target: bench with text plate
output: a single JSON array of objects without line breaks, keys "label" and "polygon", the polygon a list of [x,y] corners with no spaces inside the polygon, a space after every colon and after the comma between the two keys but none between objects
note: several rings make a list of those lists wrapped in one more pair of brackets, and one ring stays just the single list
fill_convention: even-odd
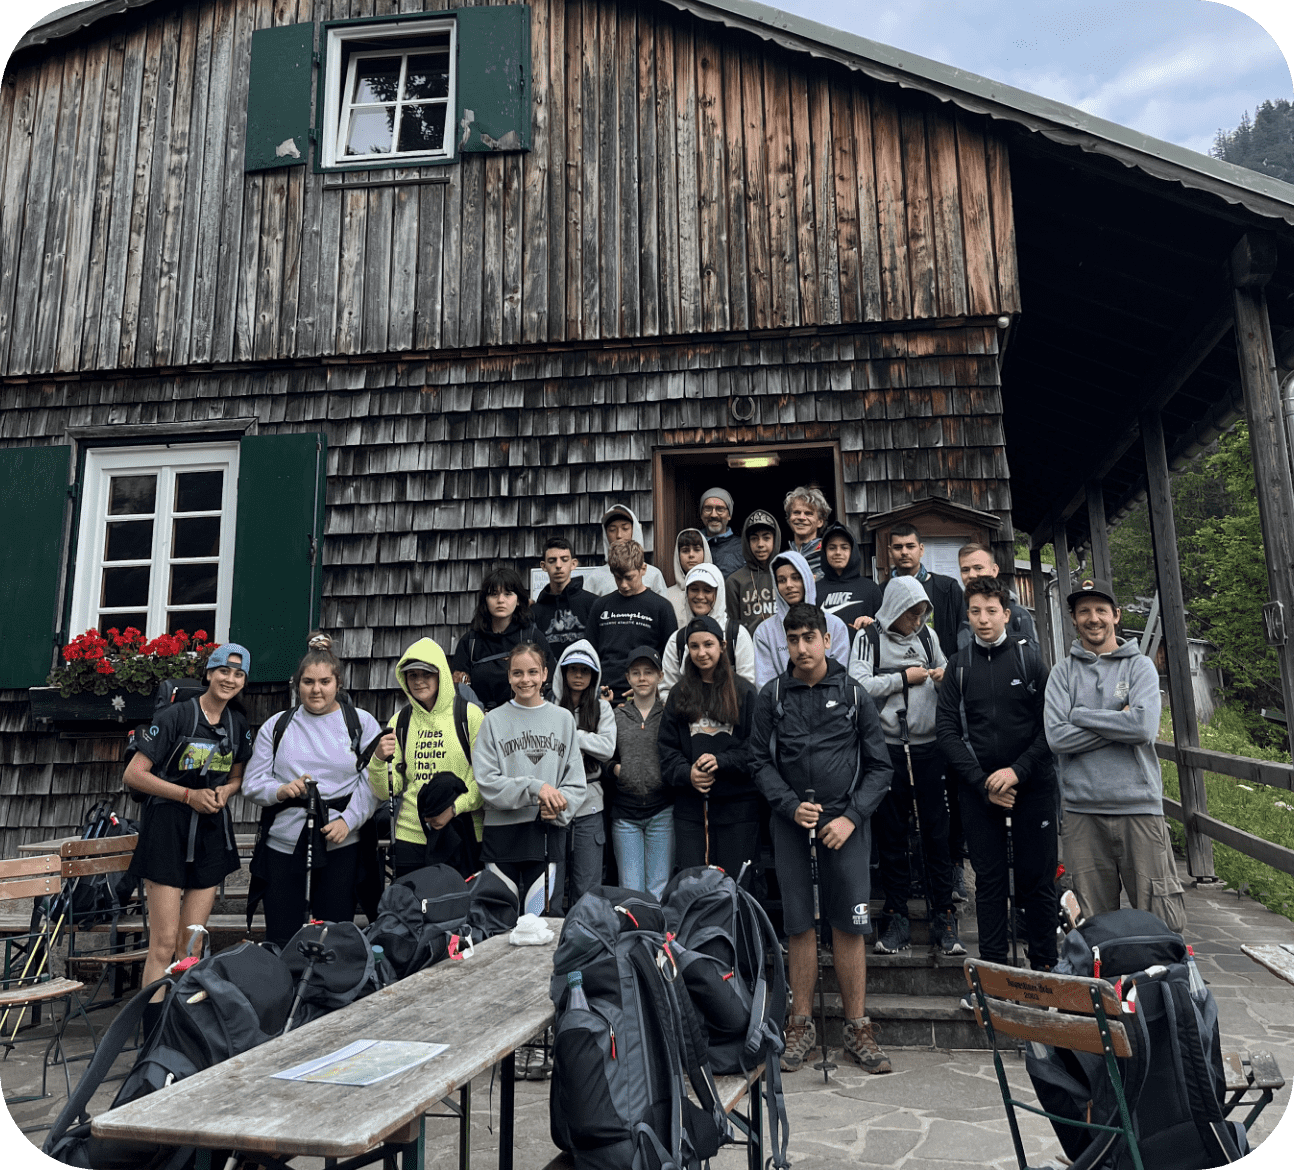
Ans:
[{"label": "bench with text plate", "polygon": [[[337,1170],[347,1170],[398,1153],[406,1170],[421,1170],[424,1163],[425,1114],[452,1093],[460,1093],[460,1167],[467,1170],[470,1158],[470,1092],[472,1079],[500,1062],[499,1166],[503,1170],[512,1168],[514,1105],[513,1051],[552,1024],[554,1009],[548,994],[555,944],[514,948],[503,934],[481,944],[463,962],[446,961],[178,1083],[93,1119],[95,1137],[198,1147],[197,1170],[209,1170],[211,1150],[232,1150],[262,1156],[262,1165],[277,1165],[297,1155],[343,1160]],[[342,1048],[356,1039],[419,1041],[449,1044],[447,1052],[368,1088],[276,1079],[272,1075]]]}]

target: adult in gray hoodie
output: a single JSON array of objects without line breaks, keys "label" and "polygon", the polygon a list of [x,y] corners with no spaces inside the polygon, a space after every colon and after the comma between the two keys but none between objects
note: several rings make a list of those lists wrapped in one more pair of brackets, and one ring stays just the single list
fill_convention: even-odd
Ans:
[{"label": "adult in gray hoodie", "polygon": [[1116,636],[1121,613],[1110,583],[1089,577],[1067,598],[1077,634],[1068,658],[1056,664],[1047,682],[1044,718],[1047,742],[1057,757],[1063,809],[1062,856],[1086,917],[1118,909],[1121,885],[1133,907],[1157,914],[1176,932],[1185,926],[1185,906],[1162,807],[1162,776],[1154,747],[1162,711],[1157,673],[1153,663],[1140,652],[1137,642]]},{"label": "adult in gray hoodie", "polygon": [[891,578],[873,624],[856,637],[848,668],[877,704],[893,770],[890,791],[872,819],[880,858],[880,880],[885,893],[884,915],[875,948],[878,953],[896,953],[912,945],[906,905],[912,888],[908,848],[908,822],[914,796],[919,818],[921,847],[925,865],[925,890],[933,917],[930,933],[931,945],[949,956],[966,953],[957,936],[952,887],[953,875],[948,846],[949,820],[944,788],[944,760],[936,742],[937,688],[942,681],[946,660],[937,638],[925,624],[931,605],[922,584],[913,576]]}]

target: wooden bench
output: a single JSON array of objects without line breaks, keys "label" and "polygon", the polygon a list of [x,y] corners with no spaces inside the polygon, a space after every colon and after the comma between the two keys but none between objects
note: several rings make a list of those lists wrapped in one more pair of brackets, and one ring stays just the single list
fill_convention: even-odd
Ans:
[{"label": "wooden bench", "polygon": [[1248,957],[1287,982],[1294,984],[1294,942],[1280,944],[1242,944],[1241,949]]}]

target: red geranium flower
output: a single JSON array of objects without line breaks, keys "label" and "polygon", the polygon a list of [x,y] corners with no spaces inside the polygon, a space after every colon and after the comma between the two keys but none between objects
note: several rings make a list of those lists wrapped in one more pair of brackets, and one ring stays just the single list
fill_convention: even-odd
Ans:
[{"label": "red geranium flower", "polygon": [[115,673],[112,663],[105,659],[98,663],[96,669],[98,673],[107,674],[111,674]]}]

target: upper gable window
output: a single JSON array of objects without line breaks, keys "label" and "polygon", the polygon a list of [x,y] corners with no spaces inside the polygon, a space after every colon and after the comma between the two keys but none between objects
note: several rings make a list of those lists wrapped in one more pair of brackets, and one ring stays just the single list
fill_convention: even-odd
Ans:
[{"label": "upper gable window", "polygon": [[452,20],[331,28],[327,32],[325,77],[327,86],[321,142],[325,167],[402,161],[411,165],[453,158],[454,144],[451,113],[455,108],[456,72],[456,23]]}]

